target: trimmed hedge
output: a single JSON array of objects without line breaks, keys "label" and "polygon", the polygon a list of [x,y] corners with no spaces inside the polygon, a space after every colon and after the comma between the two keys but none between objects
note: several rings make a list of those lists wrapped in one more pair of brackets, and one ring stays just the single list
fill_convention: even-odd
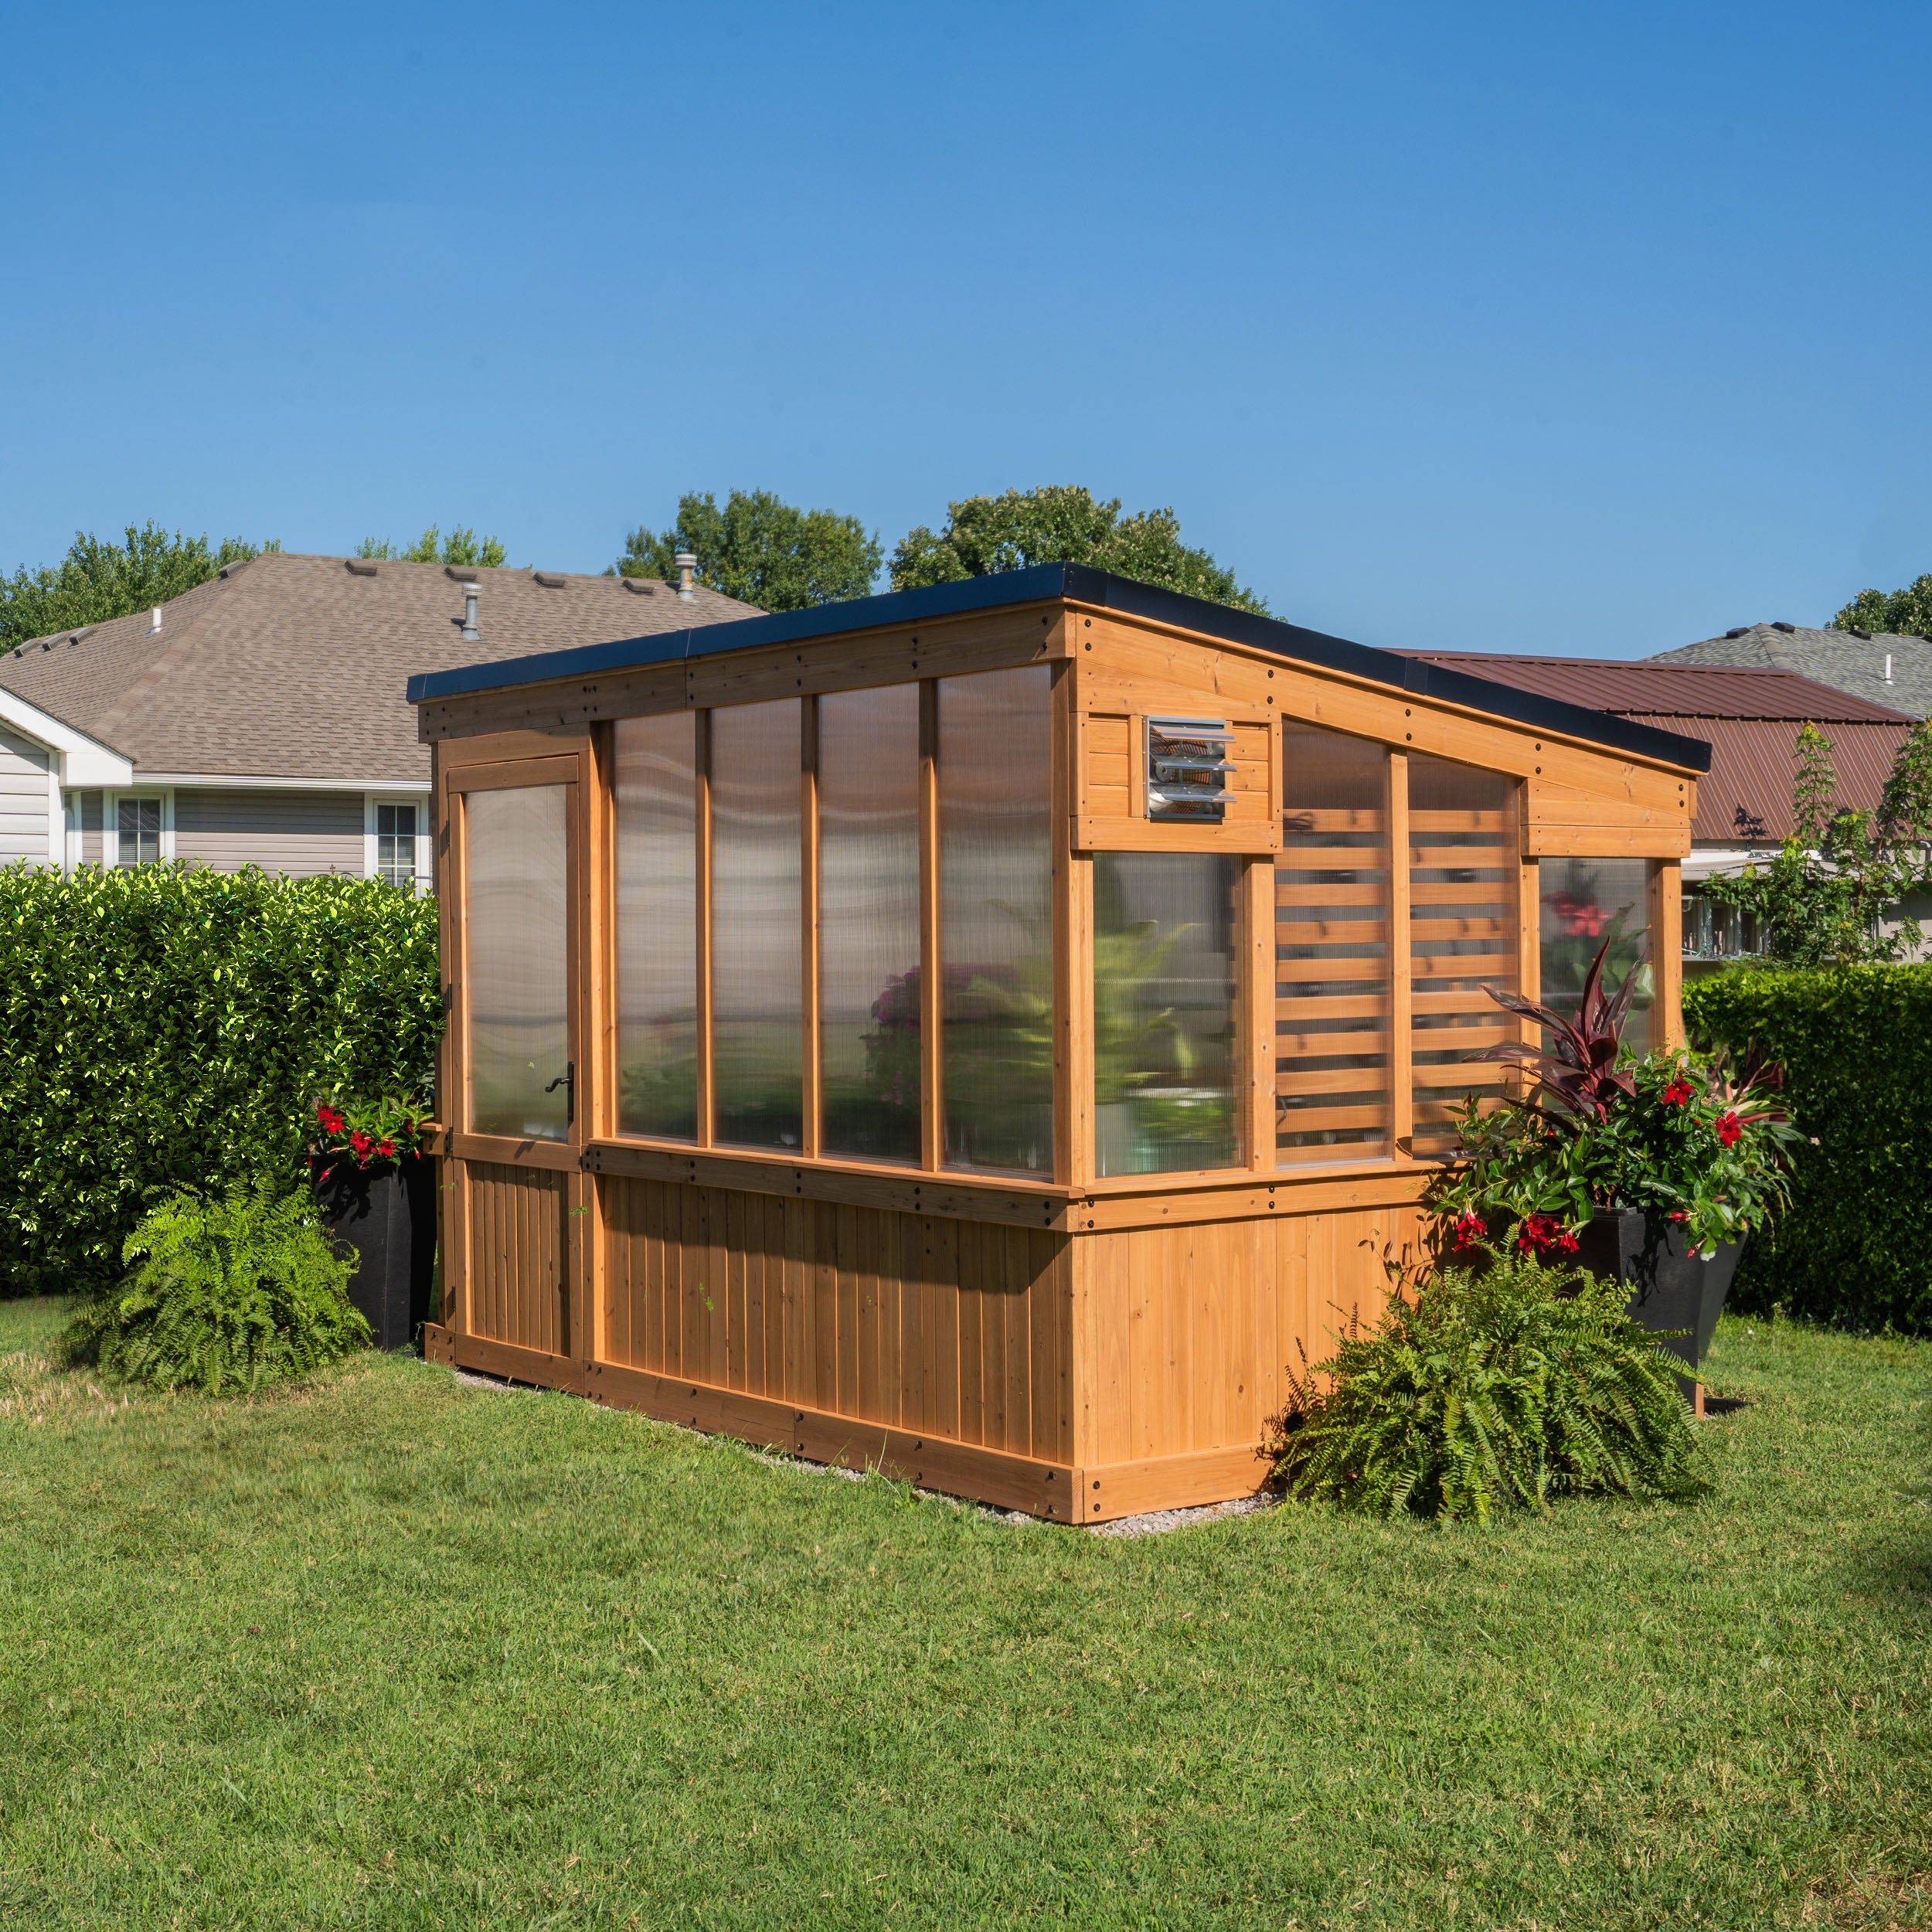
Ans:
[{"label": "trimmed hedge", "polygon": [[1791,1313],[1859,1329],[1932,1333],[1932,966],[1857,965],[1829,970],[1732,971],[1685,984],[1683,1009],[1692,1037],[1740,1051],[1753,1046],[1785,1068],[1786,1088],[1799,1127],[1820,1145],[1802,1148],[1790,1212],[1771,1233],[1747,1244],[1734,1297],[1740,1307],[1764,1310],[1778,1304]]},{"label": "trimmed hedge", "polygon": [[121,1247],[143,1212],[177,1186],[218,1189],[261,1174],[301,1179],[306,1107],[319,1092],[428,1091],[442,1026],[434,900],[408,896],[382,883],[333,877],[298,880],[173,866],[60,874],[18,866],[0,871],[0,1293],[67,1293],[88,1291],[120,1274]]}]

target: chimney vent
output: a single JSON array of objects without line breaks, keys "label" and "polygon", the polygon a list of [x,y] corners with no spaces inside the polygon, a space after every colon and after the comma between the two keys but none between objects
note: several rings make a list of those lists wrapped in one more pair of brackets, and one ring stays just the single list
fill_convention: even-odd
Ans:
[{"label": "chimney vent", "polygon": [[695,600],[694,573],[699,560],[695,554],[687,550],[677,553],[674,560],[679,572],[678,596],[683,600]]},{"label": "chimney vent", "polygon": [[479,640],[480,632],[477,624],[480,585],[474,582],[467,582],[463,585],[464,612],[461,635],[466,641],[473,641]]},{"label": "chimney vent", "polygon": [[1893,682],[1893,655],[1888,653],[1884,656],[1883,682],[1889,685]]}]

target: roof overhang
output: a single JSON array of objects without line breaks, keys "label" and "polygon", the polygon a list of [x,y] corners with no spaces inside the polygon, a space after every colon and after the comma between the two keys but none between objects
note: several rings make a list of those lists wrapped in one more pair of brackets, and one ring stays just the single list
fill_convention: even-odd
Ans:
[{"label": "roof overhang", "polygon": [[47,747],[58,760],[57,777],[63,787],[119,787],[133,782],[131,760],[104,743],[77,730],[3,686],[0,686],[0,720]]},{"label": "roof overhang", "polygon": [[1243,648],[1697,773],[1709,770],[1710,748],[1702,741],[1229,607],[1179,594],[1076,564],[1054,563],[956,583],[631,639],[410,676],[406,694],[412,704],[549,682],[610,675],[618,671],[1054,600],[1107,608]]}]

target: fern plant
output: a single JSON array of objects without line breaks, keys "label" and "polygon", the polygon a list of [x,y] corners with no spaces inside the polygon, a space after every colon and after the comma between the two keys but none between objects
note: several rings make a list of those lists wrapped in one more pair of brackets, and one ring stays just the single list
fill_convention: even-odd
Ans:
[{"label": "fern plant", "polygon": [[83,1307],[65,1337],[70,1360],[93,1362],[113,1376],[164,1389],[196,1386],[211,1395],[248,1391],[308,1372],[369,1343],[368,1324],[348,1300],[345,1287],[354,1267],[320,1228],[306,1191],[283,1194],[274,1181],[233,1185],[219,1199],[179,1190],[143,1216],[124,1247],[126,1278]]},{"label": "fern plant", "polygon": [[1546,1510],[1553,1495],[1597,1492],[1688,1500],[1706,1487],[1695,1467],[1692,1426],[1670,1365],[1651,1335],[1625,1315],[1628,1287],[1544,1267],[1529,1256],[1501,1256],[1482,1275],[1455,1269],[1397,1286],[1372,1333],[1349,1333],[1318,1370],[1290,1375],[1291,1400],[1276,1438],[1277,1472],[1291,1494],[1386,1517],[1410,1512],[1485,1522],[1499,1506]]}]

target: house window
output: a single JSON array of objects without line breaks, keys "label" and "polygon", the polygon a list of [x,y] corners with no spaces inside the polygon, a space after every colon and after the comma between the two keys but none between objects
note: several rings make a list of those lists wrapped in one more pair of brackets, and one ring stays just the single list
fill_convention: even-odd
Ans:
[{"label": "house window", "polygon": [[413,804],[379,804],[376,808],[377,846],[376,875],[386,883],[402,889],[413,889],[416,879],[415,842],[417,835],[417,807]]},{"label": "house window", "polygon": [[117,832],[117,865],[124,869],[158,862],[161,859],[162,802],[158,798],[124,798],[118,801]]},{"label": "house window", "polygon": [[1682,895],[1682,950],[1685,958],[1702,961],[1760,956],[1764,951],[1764,937],[1757,913],[1713,901],[1699,890]]}]

